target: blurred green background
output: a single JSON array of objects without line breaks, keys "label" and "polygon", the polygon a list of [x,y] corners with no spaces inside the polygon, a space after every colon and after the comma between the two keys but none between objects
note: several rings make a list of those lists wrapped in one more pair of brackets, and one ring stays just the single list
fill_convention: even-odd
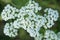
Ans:
[{"label": "blurred green background", "polygon": [[[25,6],[28,2],[30,0],[0,0],[0,40],[33,40],[35,39],[29,36],[29,32],[28,34],[25,30],[21,29],[23,28],[19,29],[18,34],[19,35],[14,38],[11,38],[7,36],[6,37],[3,33],[3,29],[6,22],[7,21],[2,20],[1,17],[1,13],[4,8],[7,4],[10,4],[15,7],[19,9],[23,6]],[[60,0],[36,0],[34,1],[38,2],[41,7],[43,7],[43,9],[48,8],[50,8],[58,10],[59,14],[60,17]],[[52,30],[56,33],[60,31],[60,18],[59,16],[58,21],[55,22],[55,26],[54,24],[53,27],[49,30]],[[43,28],[39,31],[42,33],[45,31]],[[43,12],[42,11],[42,13],[43,13]]]}]

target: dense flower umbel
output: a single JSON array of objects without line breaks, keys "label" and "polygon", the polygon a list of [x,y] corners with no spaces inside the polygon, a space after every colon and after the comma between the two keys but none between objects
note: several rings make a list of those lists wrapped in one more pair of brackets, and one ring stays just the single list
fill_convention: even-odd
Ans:
[{"label": "dense flower umbel", "polygon": [[44,26],[45,30],[46,28],[50,28],[54,25],[54,21],[58,21],[57,20],[59,16],[58,12],[56,11],[58,10],[54,10],[50,8],[47,8],[43,11],[49,14],[44,14],[44,16],[47,20],[47,22]]},{"label": "dense flower umbel", "polygon": [[46,30],[44,37],[45,39],[43,40],[57,40],[57,36],[54,32],[50,30]]},{"label": "dense flower umbel", "polygon": [[18,30],[14,28],[14,26],[11,22],[10,24],[8,23],[7,22],[4,28],[4,34],[9,36],[10,37],[15,37],[17,34]]},{"label": "dense flower umbel", "polygon": [[4,9],[1,15],[3,20],[7,21],[7,20],[11,19],[15,19],[16,15],[19,10],[14,7],[13,7],[8,4]]},{"label": "dense flower umbel", "polygon": [[[29,4],[23,7],[19,10],[14,7],[13,7],[8,4],[3,11],[1,15],[3,20],[4,20],[6,21],[10,19],[15,19],[16,18],[16,20],[14,22],[12,22],[12,24],[14,26],[15,29],[19,29],[19,28],[22,28],[25,29],[28,33],[30,33],[30,35],[31,37],[35,37],[37,35],[37,33],[39,31],[40,27],[42,27],[44,22],[45,23],[45,21],[44,20],[46,20],[45,17],[42,16],[36,15],[36,13],[41,10],[41,7],[39,7],[38,3],[35,2],[36,2],[31,0],[29,1]],[[8,10],[8,11],[5,11],[5,10]],[[10,10],[11,12],[8,12]],[[11,26],[9,22],[9,25]],[[4,31],[6,27],[4,28]],[[8,34],[4,32],[5,34]],[[25,17],[26,15],[27,17]],[[39,26],[41,24],[41,26]],[[13,35],[11,37],[13,37]],[[7,25],[4,25],[7,26]],[[3,16],[5,16],[3,17]],[[43,22],[41,23],[41,22]],[[11,8],[12,7],[12,8]],[[12,9],[13,9],[13,10]],[[12,16],[11,16],[12,15]],[[27,16],[28,15],[28,16]],[[41,19],[41,20],[40,19]],[[43,20],[43,21],[42,21]],[[9,30],[9,29],[8,29]],[[13,31],[12,31],[13,32]],[[13,34],[13,33],[12,33]],[[9,36],[9,35],[8,35]]]},{"label": "dense flower umbel", "polygon": [[[59,16],[57,10],[54,10],[50,8],[45,9],[44,12],[46,12],[47,14],[44,14],[44,16],[41,16],[41,15],[36,15],[38,11],[40,11],[43,8],[39,7],[39,4],[34,1],[31,0],[29,0],[29,3],[26,6],[24,6],[21,9],[17,9],[17,8],[13,7],[8,4],[7,6],[4,8],[4,10],[3,10],[1,15],[3,20],[7,21],[7,20],[9,20],[9,19],[16,19],[16,20],[14,20],[14,22],[6,23],[4,28],[4,34],[10,37],[15,37],[17,35],[17,32],[19,28],[22,28],[25,30],[30,34],[31,37],[34,37],[36,40],[41,40],[43,36],[42,37],[40,37],[41,35],[39,34],[39,31],[41,27],[44,27],[46,30],[47,28],[51,28],[54,25],[54,21],[57,21],[58,18]],[[37,39],[38,38],[38,39]],[[40,38],[41,38],[41,39]]]},{"label": "dense flower umbel", "polygon": [[60,32],[57,33],[57,35],[54,31],[50,30],[46,30],[44,34],[45,35],[39,34],[38,35],[40,36],[35,37],[35,40],[43,40],[41,39],[46,40],[60,40]]}]

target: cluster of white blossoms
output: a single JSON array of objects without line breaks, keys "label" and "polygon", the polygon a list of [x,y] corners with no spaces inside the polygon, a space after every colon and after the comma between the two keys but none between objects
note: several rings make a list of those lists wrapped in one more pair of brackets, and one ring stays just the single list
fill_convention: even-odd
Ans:
[{"label": "cluster of white blossoms", "polygon": [[44,37],[45,39],[43,40],[57,40],[57,35],[51,30],[46,30]]},{"label": "cluster of white blossoms", "polygon": [[43,36],[41,33],[39,36],[35,37],[35,40],[60,40],[60,32],[57,33],[57,35],[54,31],[50,30],[46,30]]},{"label": "cluster of white blossoms", "polygon": [[11,22],[10,24],[8,23],[6,23],[4,29],[4,34],[10,37],[14,37],[18,35],[17,34],[18,30],[14,28],[14,27]]},{"label": "cluster of white blossoms", "polygon": [[3,20],[7,21],[7,20],[11,19],[15,19],[15,17],[16,17],[19,10],[14,7],[13,7],[8,4],[4,9],[1,15]]},{"label": "cluster of white blossoms", "polygon": [[[23,28],[25,30],[29,33],[31,37],[33,37],[37,40],[42,40],[42,38],[43,36],[39,34],[39,31],[41,27],[44,27],[45,29],[50,28],[54,25],[54,21],[58,21],[57,20],[59,16],[57,10],[54,10],[50,8],[45,9],[44,12],[48,13],[43,15],[45,16],[37,15],[36,15],[38,11],[39,11],[43,8],[39,6],[39,4],[34,1],[30,0],[29,0],[28,4],[25,6],[21,7],[21,9],[18,9],[9,5],[9,4],[5,7],[1,14],[3,20],[8,21],[6,20],[13,19],[14,21],[15,22],[6,23],[4,29],[4,34],[10,37],[14,37],[19,34],[17,34],[19,28]],[[41,36],[41,37],[40,38],[40,36]]]},{"label": "cluster of white blossoms", "polygon": [[58,21],[57,20],[59,16],[59,14],[57,10],[54,10],[50,8],[47,8],[43,11],[47,13],[48,14],[44,14],[44,16],[47,20],[47,22],[44,26],[45,29],[50,28],[54,25],[54,21]]}]

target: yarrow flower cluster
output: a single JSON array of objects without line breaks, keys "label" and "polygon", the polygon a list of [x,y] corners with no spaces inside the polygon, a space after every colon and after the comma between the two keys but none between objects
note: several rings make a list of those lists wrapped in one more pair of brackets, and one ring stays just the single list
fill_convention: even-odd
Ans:
[{"label": "yarrow flower cluster", "polygon": [[49,14],[44,14],[44,16],[47,20],[47,22],[44,26],[44,28],[50,28],[54,25],[54,21],[58,21],[57,20],[59,16],[58,11],[56,10],[54,10],[50,8],[47,8],[43,11]]},{"label": "yarrow flower cluster", "polygon": [[1,15],[3,20],[7,21],[7,20],[11,19],[15,19],[16,15],[17,17],[17,13],[19,10],[14,7],[13,7],[8,4],[4,9]]},{"label": "yarrow flower cluster", "polygon": [[58,37],[57,36],[52,30],[46,30],[44,37],[45,39],[43,40],[57,40]]},{"label": "yarrow flower cluster", "polygon": [[35,37],[35,40],[60,40],[60,32],[57,33],[57,35],[54,31],[50,30],[46,30],[44,34],[45,35],[39,34],[39,36]]},{"label": "yarrow flower cluster", "polygon": [[13,37],[17,36],[17,34],[18,30],[14,28],[14,27],[11,22],[10,24],[8,23],[7,22],[4,28],[4,34],[10,36],[8,37]]},{"label": "yarrow flower cluster", "polygon": [[[59,16],[57,10],[54,10],[50,8],[45,9],[44,12],[48,14],[44,14],[44,16],[38,15],[37,16],[37,12],[41,10],[43,8],[39,6],[39,4],[34,1],[30,0],[29,0],[28,4],[25,6],[24,6],[20,9],[18,9],[9,5],[9,4],[5,7],[1,14],[3,20],[7,21],[11,19],[13,19],[14,21],[15,22],[6,23],[4,29],[4,34],[10,37],[14,37],[18,35],[17,31],[18,33],[18,29],[22,28],[27,31],[30,35],[30,36],[35,38],[37,40],[42,40],[42,37],[44,37],[40,34],[39,33],[40,28],[42,27],[46,28],[44,29],[50,28],[54,25],[54,21],[58,21],[57,20]],[[52,31],[51,36],[53,33]],[[49,31],[48,35],[49,34],[50,33]],[[55,35],[56,34],[52,35],[55,36]],[[46,36],[48,36],[46,35],[44,35]],[[45,37],[47,38],[49,37]],[[15,20],[15,19],[16,19],[17,20]],[[46,30],[46,32],[47,32],[47,31]]]}]

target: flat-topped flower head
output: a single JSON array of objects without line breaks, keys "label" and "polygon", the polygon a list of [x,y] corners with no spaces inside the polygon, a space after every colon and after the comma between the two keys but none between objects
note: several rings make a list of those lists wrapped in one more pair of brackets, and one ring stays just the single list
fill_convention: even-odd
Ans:
[{"label": "flat-topped flower head", "polygon": [[[39,29],[40,30],[43,26],[45,29],[51,28],[54,24],[54,21],[58,21],[57,20],[59,16],[57,10],[54,10],[50,8],[48,8],[44,10],[47,14],[44,14],[44,16],[36,14],[42,9],[41,5],[40,7],[39,4],[34,1],[30,0],[29,0],[28,4],[22,7],[20,8],[22,9],[18,9],[9,5],[8,3],[7,7],[6,5],[1,14],[3,20],[8,21],[10,20],[8,19],[13,19],[14,21],[13,22],[9,22],[5,24],[4,29],[4,34],[10,37],[14,37],[18,35],[17,34],[18,29],[22,28],[27,31],[30,35],[32,37],[37,38],[35,39],[37,40],[37,39],[40,40],[42,39],[39,39],[43,37],[40,37],[42,35],[39,34]],[[51,37],[49,34],[50,34],[50,30],[49,32],[47,31],[45,32]],[[51,31],[51,35],[54,34],[53,36],[54,36],[56,35],[52,32]],[[41,35],[40,36],[38,36],[38,35]],[[47,37],[47,39],[48,39],[48,38]]]},{"label": "flat-topped flower head", "polygon": [[14,37],[18,35],[17,34],[18,30],[14,28],[13,24],[11,22],[10,24],[8,23],[7,22],[4,28],[4,34],[10,37]]},{"label": "flat-topped flower head", "polygon": [[44,37],[45,39],[43,40],[57,40],[57,36],[54,32],[50,30],[46,30]]},{"label": "flat-topped flower head", "polygon": [[16,12],[17,14],[19,10],[14,7],[10,6],[10,4],[7,4],[7,6],[5,6],[4,10],[3,10],[1,15],[3,20],[7,21],[7,20],[11,19],[15,19],[16,15]]}]

